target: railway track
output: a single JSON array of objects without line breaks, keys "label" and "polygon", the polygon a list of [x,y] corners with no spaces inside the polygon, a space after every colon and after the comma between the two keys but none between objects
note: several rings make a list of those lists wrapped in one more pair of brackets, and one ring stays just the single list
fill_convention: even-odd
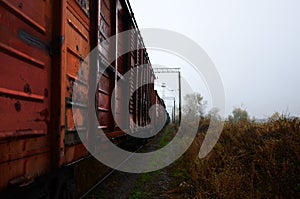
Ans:
[{"label": "railway track", "polygon": [[[124,149],[128,150],[133,152],[133,154],[129,156],[114,169],[112,169],[108,172],[95,184],[84,193],[79,199],[89,198],[93,198],[100,194],[102,199],[102,196],[111,198],[113,197],[118,198],[120,193],[125,199],[125,196],[129,196],[136,185],[136,182],[140,179],[141,175],[139,174],[126,173],[118,171],[118,168],[123,164],[130,160],[134,153],[140,152],[144,153],[157,150],[163,146],[161,140],[166,140],[170,141],[174,135],[165,129],[168,127],[166,127],[163,129],[153,137],[149,139],[146,143],[140,145],[137,149],[133,150],[134,149],[130,147],[136,147],[136,143],[132,143],[132,145],[128,145],[128,142]],[[111,191],[115,194],[109,195]],[[104,187],[100,185],[103,183]],[[114,187],[118,185],[118,188]],[[170,134],[165,134],[168,133]],[[104,184],[105,181],[105,186]]]},{"label": "railway track", "polygon": [[133,155],[135,153],[141,150],[145,145],[143,145],[141,146],[133,152],[133,154],[129,156],[116,167],[117,168],[112,169],[102,178],[86,192],[81,196],[80,195],[80,199],[84,199],[88,197],[91,193],[105,181],[113,174],[117,171],[118,171],[117,169],[129,160]]}]

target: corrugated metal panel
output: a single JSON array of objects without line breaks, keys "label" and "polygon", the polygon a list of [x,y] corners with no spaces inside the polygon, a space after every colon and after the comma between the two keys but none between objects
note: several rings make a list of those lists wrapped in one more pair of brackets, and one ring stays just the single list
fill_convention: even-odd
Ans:
[{"label": "corrugated metal panel", "polygon": [[[88,7],[89,1],[68,0],[65,15],[65,53],[62,53],[66,61],[62,63],[61,70],[63,81],[61,85],[62,89],[62,96],[65,101],[63,104],[61,112],[64,113],[64,120],[61,120],[61,125],[63,128],[61,139],[64,138],[64,153],[63,164],[67,164],[80,158],[87,155],[87,151],[82,145],[78,135],[79,133],[87,135],[86,117],[81,114],[87,110],[88,106],[79,102],[86,102],[88,97],[89,69],[87,63],[84,62],[85,57],[90,53],[90,27]],[[75,96],[77,97],[76,102],[72,101],[73,86],[76,86],[80,92]],[[78,128],[75,127],[73,116],[76,115]],[[80,66],[82,70],[79,71]],[[72,106],[74,111],[72,111]]]},{"label": "corrugated metal panel", "polygon": [[5,188],[11,179],[21,176],[27,176],[35,177],[41,175],[50,169],[50,137],[48,131],[48,127],[51,112],[50,107],[51,89],[50,85],[51,77],[51,55],[52,51],[51,47],[52,33],[52,0],[45,1],[3,0],[0,3],[0,56],[1,63],[0,70],[0,149],[1,153],[0,160],[0,190]]}]

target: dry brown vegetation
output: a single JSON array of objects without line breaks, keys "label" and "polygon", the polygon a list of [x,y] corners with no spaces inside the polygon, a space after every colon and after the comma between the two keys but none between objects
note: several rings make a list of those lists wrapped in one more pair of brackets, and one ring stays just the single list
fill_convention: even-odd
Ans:
[{"label": "dry brown vegetation", "polygon": [[209,121],[205,120],[201,122],[197,138],[187,152],[177,163],[176,171],[172,172],[179,178],[178,190],[174,192],[175,195],[186,198],[300,198],[300,119],[293,119],[282,118],[278,120],[266,123],[260,124],[248,122],[242,122],[234,124],[226,122],[222,134],[217,144],[207,157],[201,160],[197,157],[201,144],[205,135],[205,128],[208,127]]}]

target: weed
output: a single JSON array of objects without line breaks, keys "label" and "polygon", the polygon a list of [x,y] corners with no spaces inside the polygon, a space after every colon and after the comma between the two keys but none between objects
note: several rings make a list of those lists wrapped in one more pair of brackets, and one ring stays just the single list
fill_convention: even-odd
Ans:
[{"label": "weed", "polygon": [[189,198],[300,198],[300,119],[279,118],[281,119],[264,123],[242,122],[234,124],[225,123],[223,131],[219,140],[215,147],[207,157],[203,159],[198,159],[198,152],[205,135],[207,120],[204,124],[200,124],[198,135],[189,149],[178,162],[173,174],[180,181],[184,180],[193,187],[192,192],[186,189]]}]

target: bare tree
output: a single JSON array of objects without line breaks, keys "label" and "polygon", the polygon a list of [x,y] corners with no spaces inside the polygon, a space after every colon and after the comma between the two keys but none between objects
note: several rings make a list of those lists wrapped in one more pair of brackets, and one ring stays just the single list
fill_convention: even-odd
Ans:
[{"label": "bare tree", "polygon": [[206,106],[206,101],[204,101],[202,96],[198,93],[191,93],[193,94],[189,94],[185,95],[184,100],[185,100],[185,104],[183,107],[183,113],[190,118],[202,117],[204,115],[204,111]]},{"label": "bare tree", "polygon": [[213,108],[208,112],[207,117],[211,119],[220,121],[222,119],[219,113],[221,111],[217,108],[215,107]]},{"label": "bare tree", "polygon": [[232,123],[236,123],[240,121],[249,121],[250,119],[248,113],[245,109],[240,108],[236,108],[232,111],[232,115],[229,115],[228,120]]}]

